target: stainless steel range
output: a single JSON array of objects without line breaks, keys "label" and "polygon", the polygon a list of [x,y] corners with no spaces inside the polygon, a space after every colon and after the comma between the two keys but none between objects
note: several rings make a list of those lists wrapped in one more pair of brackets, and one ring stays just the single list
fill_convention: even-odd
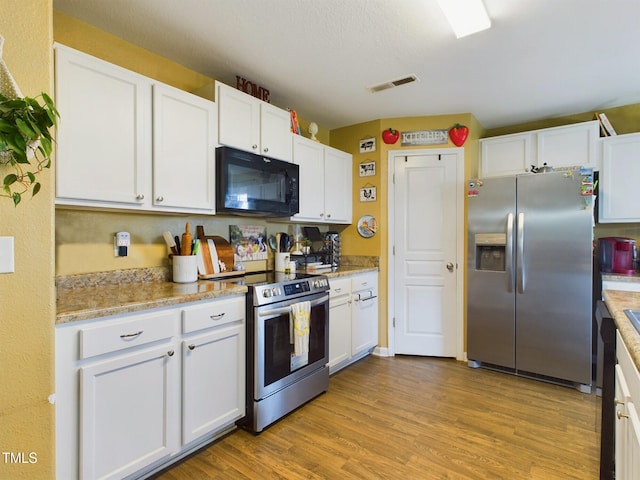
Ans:
[{"label": "stainless steel range", "polygon": [[[239,421],[238,425],[257,434],[274,422],[328,389],[329,377],[328,361],[329,323],[329,281],[325,275],[287,274],[276,272],[263,272],[256,274],[248,274],[241,282],[248,286],[247,305],[247,397],[245,418]],[[302,306],[309,314],[308,345],[306,349],[307,334],[300,339],[294,339],[291,315],[292,309]],[[296,353],[295,340],[301,340],[306,345]]]}]

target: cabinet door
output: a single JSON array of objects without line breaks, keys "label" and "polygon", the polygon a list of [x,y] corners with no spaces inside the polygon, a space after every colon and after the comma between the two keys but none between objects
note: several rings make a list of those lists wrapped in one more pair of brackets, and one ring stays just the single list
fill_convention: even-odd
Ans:
[{"label": "cabinet door", "polygon": [[377,287],[377,278],[375,274],[367,274],[352,277],[352,290],[353,294],[352,313],[352,357],[377,345],[378,341],[378,310]]},{"label": "cabinet door", "polygon": [[238,90],[221,83],[216,82],[216,102],[218,106],[218,143],[254,153],[259,153],[260,139],[260,103],[257,99]]},{"label": "cabinet door", "polygon": [[616,412],[615,429],[615,463],[616,479],[631,479],[628,474],[628,469],[627,467],[629,458],[628,445],[629,432],[628,411],[628,405],[631,399],[628,387],[622,370],[620,365],[615,365],[615,408]]},{"label": "cabinet door", "polygon": [[62,46],[56,46],[55,53],[56,100],[61,116],[57,132],[56,175],[56,203],[61,204],[84,205],[101,204],[111,206],[139,207],[146,203],[150,190],[149,176],[151,161],[151,84],[149,79],[106,62]]},{"label": "cabinet door", "polygon": [[261,102],[261,121],[260,125],[261,131],[260,139],[261,143],[261,153],[267,156],[290,162],[292,161],[292,140],[290,116],[289,112],[264,102]]},{"label": "cabinet door", "polygon": [[480,160],[479,177],[485,178],[518,174],[528,172],[533,161],[532,159],[533,137],[531,133],[507,135],[480,140]]},{"label": "cabinet door", "polygon": [[602,139],[602,166],[600,175],[599,200],[599,223],[631,223],[640,221],[640,191],[637,184],[637,180],[640,176],[640,133],[609,137]]},{"label": "cabinet door", "polygon": [[627,455],[627,478],[630,480],[640,479],[640,419],[637,411],[635,402],[631,402],[627,407],[628,420]]},{"label": "cabinet door", "polygon": [[352,223],[352,156],[349,154],[330,147],[325,147],[325,172],[324,176],[325,180],[325,193],[324,220],[333,223],[344,223],[348,224]]},{"label": "cabinet door", "polygon": [[294,134],[293,141],[294,163],[298,164],[300,169],[299,191],[299,212],[291,219],[299,221],[321,221],[324,217],[324,186],[325,182],[324,171],[324,145]]},{"label": "cabinet door", "polygon": [[171,343],[146,350],[136,351],[80,368],[80,471],[82,479],[120,479],[178,450],[179,446],[178,425],[178,403],[175,393],[179,387],[178,377],[179,372],[177,355],[173,352]]},{"label": "cabinet door", "polygon": [[592,121],[558,127],[545,129],[537,131],[537,166],[541,167],[545,163],[555,168],[575,166],[588,167],[599,169],[599,155],[597,150],[599,135],[599,125],[597,121]]},{"label": "cabinet door", "polygon": [[190,211],[204,213],[213,211],[214,185],[214,160],[216,141],[216,103],[168,86],[156,84],[153,89],[153,205],[159,209],[167,210]]},{"label": "cabinet door", "polygon": [[182,443],[186,444],[206,434],[221,428],[244,416],[245,410],[245,329],[242,323],[198,335],[183,341],[183,395],[182,410],[183,422]]},{"label": "cabinet door", "polygon": [[351,296],[347,294],[330,299],[329,320],[329,332],[330,336],[329,343],[329,363],[330,373],[337,371],[337,366],[347,361],[351,356]]}]

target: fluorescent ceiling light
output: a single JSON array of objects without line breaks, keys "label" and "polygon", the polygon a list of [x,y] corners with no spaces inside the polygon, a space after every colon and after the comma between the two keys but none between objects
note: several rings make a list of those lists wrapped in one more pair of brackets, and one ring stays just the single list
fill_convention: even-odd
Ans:
[{"label": "fluorescent ceiling light", "polygon": [[452,28],[457,38],[459,38],[490,28],[491,22],[485,9],[482,0],[437,0],[440,6]]}]

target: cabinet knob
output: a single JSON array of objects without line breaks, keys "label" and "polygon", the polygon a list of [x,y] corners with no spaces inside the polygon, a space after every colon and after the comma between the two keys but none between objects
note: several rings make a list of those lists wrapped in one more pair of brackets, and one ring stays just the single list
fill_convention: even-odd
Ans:
[{"label": "cabinet knob", "polygon": [[188,349],[192,351],[197,347],[193,344],[189,344],[191,345],[188,345]]},{"label": "cabinet knob", "polygon": [[266,153],[269,151],[268,147],[266,147],[262,150]]},{"label": "cabinet knob", "polygon": [[324,213],[320,213],[319,216],[319,217],[323,218],[321,217],[324,217]]},{"label": "cabinet knob", "polygon": [[629,418],[629,416],[624,414],[620,411],[618,410],[616,413],[616,415],[619,420],[623,418]]},{"label": "cabinet knob", "polygon": [[162,202],[164,200],[163,196],[158,196],[156,199],[157,202]]},{"label": "cabinet knob", "polygon": [[452,262],[448,262],[446,265],[447,270],[451,272],[455,271],[454,270],[454,266]]},{"label": "cabinet knob", "polygon": [[331,214],[326,214],[326,218],[331,218]]},{"label": "cabinet knob", "polygon": [[253,150],[257,149],[258,145],[257,147],[257,144],[253,144],[252,147],[252,149],[255,149]]},{"label": "cabinet knob", "polygon": [[616,398],[614,398],[614,405],[623,405],[626,403],[623,401],[619,400]]},{"label": "cabinet knob", "polygon": [[137,200],[142,200],[144,199],[144,195],[142,194],[138,194],[136,197]]},{"label": "cabinet knob", "polygon": [[174,350],[171,350],[167,352],[167,355],[170,357],[172,357],[174,354],[175,353]]}]

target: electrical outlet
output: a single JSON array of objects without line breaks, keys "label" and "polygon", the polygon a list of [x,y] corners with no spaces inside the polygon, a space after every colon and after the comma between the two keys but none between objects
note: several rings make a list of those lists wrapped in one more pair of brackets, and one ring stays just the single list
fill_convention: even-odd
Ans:
[{"label": "electrical outlet", "polygon": [[0,238],[0,273],[12,273],[15,271],[14,258],[14,237],[10,236],[4,236]]},{"label": "electrical outlet", "polygon": [[117,257],[123,257],[128,255],[128,249],[130,246],[130,236],[129,232],[117,232],[114,238],[114,255]]}]

